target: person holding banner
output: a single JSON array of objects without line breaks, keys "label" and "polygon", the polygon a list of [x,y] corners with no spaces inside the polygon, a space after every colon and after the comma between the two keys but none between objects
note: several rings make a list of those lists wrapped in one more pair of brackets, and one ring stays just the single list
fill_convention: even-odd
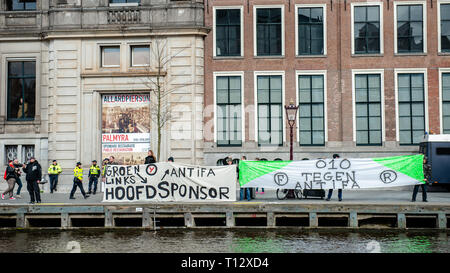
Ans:
[{"label": "person holding banner", "polygon": [[420,186],[422,189],[422,198],[423,202],[428,202],[427,199],[427,184],[431,184],[430,180],[431,176],[431,167],[428,163],[427,165],[427,158],[425,155],[423,161],[423,165],[424,179],[425,183],[422,183],[414,186],[412,200],[410,201],[414,202],[416,201],[416,197]]},{"label": "person holding banner", "polygon": [[[326,197],[326,201],[330,201],[331,197],[332,197],[333,189],[329,189],[327,199]],[[342,189],[338,189],[338,200],[341,201],[342,201]],[[333,154],[333,160],[336,159],[340,158],[341,157],[337,154]]]},{"label": "person holding banner", "polygon": [[115,157],[111,155],[109,158],[108,165],[118,165],[117,161],[116,163],[115,161]]},{"label": "person holding banner", "polygon": [[156,163],[156,159],[154,155],[152,150],[150,150],[148,151],[148,155],[145,159],[145,163],[144,164]]},{"label": "person holding banner", "polygon": [[[247,201],[250,201],[251,197],[251,195],[250,188],[242,188],[241,186],[240,191],[240,200],[242,200],[246,197],[245,196],[247,197]],[[227,164],[230,165],[232,164],[232,162],[231,158],[228,158],[227,160]],[[239,167],[237,167],[237,176],[239,182]],[[247,160],[246,156],[242,156],[241,160],[243,161]],[[245,189],[245,194],[244,192]]]},{"label": "person holding banner", "polygon": [[70,193],[70,199],[75,199],[74,196],[77,187],[79,187],[82,194],[85,199],[89,197],[90,196],[86,194],[83,188],[82,182],[83,178],[83,170],[81,166],[82,165],[81,162],[77,162],[76,166],[74,170],[74,174],[73,187]]}]

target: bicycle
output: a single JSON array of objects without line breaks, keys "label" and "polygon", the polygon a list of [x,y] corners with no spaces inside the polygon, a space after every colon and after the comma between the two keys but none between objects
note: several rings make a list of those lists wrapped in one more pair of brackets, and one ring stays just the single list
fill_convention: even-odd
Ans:
[{"label": "bicycle", "polygon": [[290,190],[293,190],[294,192],[294,194],[297,199],[301,199],[303,198],[301,190],[295,189],[277,189],[276,192],[277,198],[278,200],[282,200],[287,199],[287,197],[289,193]]}]

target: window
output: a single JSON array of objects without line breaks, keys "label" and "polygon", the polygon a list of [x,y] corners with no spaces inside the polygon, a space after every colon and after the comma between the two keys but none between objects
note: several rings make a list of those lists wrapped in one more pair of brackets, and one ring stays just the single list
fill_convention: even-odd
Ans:
[{"label": "window", "polygon": [[4,146],[5,150],[5,164],[8,164],[9,160],[13,160],[17,158],[18,158],[18,145],[6,145]]},{"label": "window", "polygon": [[257,103],[258,145],[277,145],[281,146],[283,142],[282,101],[282,76],[257,76]]},{"label": "window", "polygon": [[10,61],[8,64],[8,82],[7,91],[8,95],[7,100],[7,113],[8,111],[7,120],[34,120],[35,114],[36,86],[36,65],[35,61]]},{"label": "window", "polygon": [[405,53],[424,52],[424,27],[423,4],[417,5],[397,5],[397,53]]},{"label": "window", "polygon": [[436,148],[436,154],[439,155],[448,155],[446,156],[450,155],[450,148],[445,148],[441,147],[443,148]]},{"label": "window", "polygon": [[298,55],[320,55],[324,54],[324,14],[323,16],[324,9],[321,7],[313,7],[309,8],[298,8]]},{"label": "window", "polygon": [[283,29],[282,24],[282,8],[256,8],[256,42],[257,56],[282,56],[282,49],[283,37],[282,33]]},{"label": "window", "polygon": [[21,156],[22,161],[27,162],[29,161],[31,157],[35,156],[35,146],[33,145],[22,145],[22,158]]},{"label": "window", "polygon": [[325,143],[324,110],[324,75],[298,75],[299,97],[299,145],[324,145]]},{"label": "window", "polygon": [[382,114],[381,83],[381,74],[357,74],[355,77],[355,107],[356,129],[356,145],[382,145]]},{"label": "window", "polygon": [[380,53],[380,6],[354,6],[354,54],[375,54]]},{"label": "window", "polygon": [[425,131],[425,116],[424,87],[424,73],[403,73],[397,75],[398,87],[398,107],[399,129],[399,134],[400,144],[419,144],[420,141]]},{"label": "window", "polygon": [[28,162],[32,156],[35,156],[35,145],[6,145],[4,146],[5,150],[5,157],[4,155],[5,160],[5,164],[7,164],[9,160],[19,159],[19,162]]},{"label": "window", "polygon": [[120,47],[118,46],[103,46],[101,47],[102,59],[102,67],[119,67],[120,65]]},{"label": "window", "polygon": [[218,76],[216,79],[216,93],[217,115],[217,146],[240,146],[242,142],[242,138],[241,95],[241,76]]},{"label": "window", "polygon": [[215,43],[216,47],[215,56],[241,56],[241,9],[217,9],[215,17],[216,22],[215,29]]},{"label": "window", "polygon": [[131,66],[149,66],[150,64],[150,47],[147,45],[134,45],[136,46],[131,46]]},{"label": "window", "polygon": [[450,73],[442,73],[441,75],[441,79],[442,101],[442,120],[443,124],[442,125],[444,134],[450,134]]},{"label": "window", "polygon": [[6,3],[8,12],[9,11],[17,11],[32,10],[36,10],[36,1],[30,0],[7,0]]},{"label": "window", "polygon": [[440,42],[441,52],[450,52],[450,3],[448,4],[441,4],[440,7]]}]

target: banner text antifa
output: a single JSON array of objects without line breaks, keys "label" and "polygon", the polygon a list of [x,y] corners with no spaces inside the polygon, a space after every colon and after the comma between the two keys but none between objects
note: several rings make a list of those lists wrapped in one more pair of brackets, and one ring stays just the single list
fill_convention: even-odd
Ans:
[{"label": "banner text antifa", "polygon": [[217,187],[200,185],[197,183],[182,183],[180,179],[185,178],[192,182],[192,178],[201,178],[214,177],[215,175],[213,168],[197,167],[174,167],[166,169],[160,179],[154,176],[158,173],[158,167],[154,164],[146,165],[122,166],[109,166],[106,170],[106,187],[104,197],[105,201],[114,200],[125,200],[130,201],[160,199],[170,200],[171,199],[177,200],[181,199],[200,200],[210,199],[221,200],[229,200],[230,187],[221,186]]}]

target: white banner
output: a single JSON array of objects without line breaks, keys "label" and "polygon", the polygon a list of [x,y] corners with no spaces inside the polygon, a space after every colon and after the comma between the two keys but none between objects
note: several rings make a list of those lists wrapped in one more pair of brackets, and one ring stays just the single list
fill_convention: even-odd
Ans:
[{"label": "white banner", "polygon": [[103,198],[103,202],[165,202],[169,201],[184,202],[219,201],[236,201],[236,165],[226,166],[198,166],[163,162],[154,164],[125,166],[123,165],[112,165],[108,166],[105,173],[106,179]]},{"label": "white banner", "polygon": [[401,156],[378,158],[320,159],[316,160],[294,161],[240,161],[239,166],[239,178],[241,187],[252,187],[298,189],[353,189],[406,186],[424,183],[423,164],[423,155],[409,155],[407,156]]}]

